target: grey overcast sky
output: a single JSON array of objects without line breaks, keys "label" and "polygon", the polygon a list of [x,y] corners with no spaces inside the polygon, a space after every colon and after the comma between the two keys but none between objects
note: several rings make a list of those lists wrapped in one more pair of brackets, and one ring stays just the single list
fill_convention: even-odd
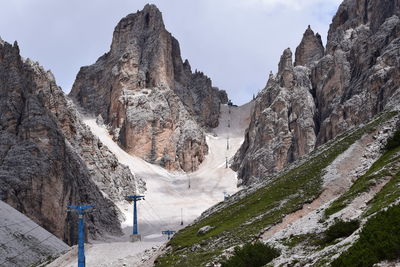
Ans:
[{"label": "grey overcast sky", "polygon": [[99,57],[109,50],[114,27],[121,18],[142,8],[147,3],[155,3],[162,12],[166,27],[180,42],[183,59],[188,58],[193,70],[201,70],[212,79],[213,85],[226,90],[230,98],[237,104],[247,103],[255,94],[265,86],[270,71],[276,72],[279,58],[283,50],[289,46],[294,52],[301,39],[306,27],[310,24],[313,30],[321,34],[325,45],[328,28],[341,0],[152,0],[0,0],[0,37],[10,43],[18,41],[22,56],[31,58],[53,72],[59,85],[68,93],[81,66],[90,65]]}]

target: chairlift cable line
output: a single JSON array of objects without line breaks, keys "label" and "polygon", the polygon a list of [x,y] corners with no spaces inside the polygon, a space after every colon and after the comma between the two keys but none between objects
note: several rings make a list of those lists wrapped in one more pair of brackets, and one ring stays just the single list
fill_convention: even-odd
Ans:
[{"label": "chairlift cable line", "polygon": [[173,225],[172,223],[167,223],[166,220],[161,218],[156,211],[149,202],[146,202],[146,203],[150,208],[154,214],[158,217],[160,222],[164,228],[167,227],[169,227]]},{"label": "chairlift cable line", "polygon": [[[150,221],[152,220],[145,217],[148,215],[152,216],[150,214],[142,213],[141,217],[139,218],[141,218],[151,226],[152,228],[156,228],[156,226]],[[144,208],[142,203],[140,201],[139,203],[139,207]]]},{"label": "chairlift cable line", "polygon": [[164,219],[162,219],[154,209],[150,203],[146,201],[145,203],[150,207],[152,213],[157,217],[159,222],[160,222],[163,227],[164,227],[168,224],[166,224]]}]

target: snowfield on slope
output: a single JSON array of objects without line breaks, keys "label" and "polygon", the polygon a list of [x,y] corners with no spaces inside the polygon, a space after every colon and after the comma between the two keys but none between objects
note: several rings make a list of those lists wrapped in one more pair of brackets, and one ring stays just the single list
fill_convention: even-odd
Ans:
[{"label": "snowfield on slope", "polygon": [[[167,238],[160,233],[164,230],[178,230],[194,221],[204,211],[219,202],[224,200],[224,193],[232,194],[238,191],[236,173],[226,166],[226,160],[232,158],[244,140],[244,132],[248,125],[253,104],[249,103],[239,107],[230,107],[226,105],[221,105],[221,110],[219,126],[207,135],[207,143],[209,147],[209,153],[197,171],[192,173],[172,172],[151,164],[137,157],[129,155],[114,142],[104,126],[98,126],[95,118],[88,118],[84,121],[101,141],[105,145],[113,152],[121,163],[127,165],[134,174],[146,182],[146,191],[141,193],[145,196],[145,200],[138,202],[139,232],[142,236],[142,242],[129,243],[129,236],[132,231],[132,224],[133,210],[132,205],[124,201],[117,204],[125,216],[122,226],[124,233],[124,237],[111,237],[100,240],[93,240],[86,247],[86,262],[88,266],[137,266],[151,256],[155,250],[166,242]],[[70,251],[48,266],[75,266],[77,261],[76,256],[76,246]]]}]

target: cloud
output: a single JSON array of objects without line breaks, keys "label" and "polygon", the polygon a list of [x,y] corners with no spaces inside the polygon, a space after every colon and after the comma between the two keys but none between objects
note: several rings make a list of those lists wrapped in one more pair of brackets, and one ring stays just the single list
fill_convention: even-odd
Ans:
[{"label": "cloud", "polygon": [[324,4],[332,4],[336,6],[340,4],[341,0],[240,0],[236,2],[241,5],[249,7],[250,6],[263,6],[270,9],[281,8],[285,8],[295,10],[302,10],[310,8],[314,8],[319,5]]}]

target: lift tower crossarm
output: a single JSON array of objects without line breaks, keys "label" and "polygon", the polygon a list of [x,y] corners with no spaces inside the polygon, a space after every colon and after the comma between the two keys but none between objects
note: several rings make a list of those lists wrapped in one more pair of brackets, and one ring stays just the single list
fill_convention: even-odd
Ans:
[{"label": "lift tower crossarm", "polygon": [[164,235],[167,235],[168,236],[168,240],[170,240],[170,236],[176,232],[177,231],[169,230],[164,230],[166,231],[162,231],[163,236]]},{"label": "lift tower crossarm", "polygon": [[78,214],[84,214],[85,210],[87,210],[96,207],[93,205],[83,205],[81,206],[68,206],[68,210],[66,211],[72,211],[77,210],[78,212]]}]

